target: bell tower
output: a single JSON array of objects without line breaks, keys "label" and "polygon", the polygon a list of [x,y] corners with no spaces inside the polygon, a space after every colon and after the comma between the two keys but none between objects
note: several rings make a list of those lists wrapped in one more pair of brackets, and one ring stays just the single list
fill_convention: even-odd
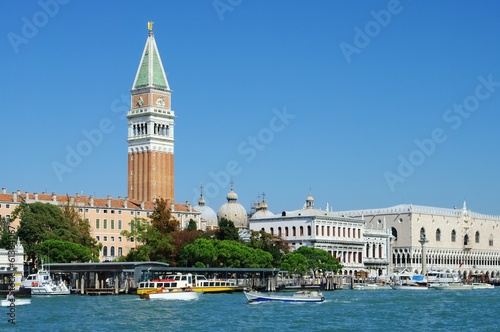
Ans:
[{"label": "bell tower", "polygon": [[171,107],[171,92],[153,34],[153,22],[148,22],[148,37],[146,43],[131,91],[131,108],[127,114],[128,126],[128,198],[143,201],[152,201],[157,198],[162,198],[174,204],[174,121],[175,115]]}]

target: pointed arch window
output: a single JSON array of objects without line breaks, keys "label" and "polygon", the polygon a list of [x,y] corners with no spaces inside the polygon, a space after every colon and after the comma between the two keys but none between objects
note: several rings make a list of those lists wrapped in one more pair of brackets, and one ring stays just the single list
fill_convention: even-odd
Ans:
[{"label": "pointed arch window", "polygon": [[466,235],[464,237],[464,245],[468,245],[469,243],[469,237],[470,236]]},{"label": "pointed arch window", "polygon": [[108,248],[109,247],[105,246],[103,248],[103,256],[107,256],[108,254]]},{"label": "pointed arch window", "polygon": [[476,230],[475,237],[475,243],[479,243],[480,241],[480,233],[477,231]]},{"label": "pointed arch window", "polygon": [[451,242],[456,242],[456,231],[454,230],[452,230],[451,235]]},{"label": "pointed arch window", "polygon": [[438,228],[436,231],[436,241],[439,242],[441,241],[441,230]]},{"label": "pointed arch window", "polygon": [[493,236],[494,235],[490,234],[489,239],[489,246],[492,247],[493,245]]}]

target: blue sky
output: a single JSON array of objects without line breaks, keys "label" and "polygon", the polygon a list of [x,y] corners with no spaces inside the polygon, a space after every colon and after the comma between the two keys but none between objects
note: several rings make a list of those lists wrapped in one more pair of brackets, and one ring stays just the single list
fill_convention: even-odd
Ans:
[{"label": "blue sky", "polygon": [[[2,117],[2,161],[0,165],[0,185],[9,191],[49,192],[117,197],[127,195],[127,125],[123,117],[129,106],[129,94],[147,37],[147,21],[154,21],[155,37],[172,91],[172,107],[176,113],[175,132],[176,202],[197,201],[200,183],[204,185],[207,204],[218,210],[230,188],[228,179],[232,179],[240,202],[247,208],[264,191],[271,212],[301,208],[310,191],[318,208],[325,208],[327,203],[336,210],[386,207],[403,203],[443,207],[461,206],[464,198],[472,211],[500,215],[500,155],[500,62],[498,1],[443,1],[246,1],[242,0],[174,1],[95,1],[43,0],[39,1],[2,1],[0,8]],[[89,148],[68,164],[69,151],[84,147]],[[69,171],[57,175],[53,164],[67,165]],[[90,143],[85,134],[98,131],[103,134]]]}]

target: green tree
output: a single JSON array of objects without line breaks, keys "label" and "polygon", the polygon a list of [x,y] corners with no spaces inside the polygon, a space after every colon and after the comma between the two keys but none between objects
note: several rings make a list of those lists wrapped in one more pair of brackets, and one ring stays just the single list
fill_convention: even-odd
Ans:
[{"label": "green tree", "polygon": [[10,231],[9,226],[10,224],[5,217],[0,217],[0,248],[9,249],[11,245],[12,237],[16,235],[11,234]]},{"label": "green tree", "polygon": [[195,231],[197,230],[197,226],[196,221],[195,221],[192,219],[190,219],[188,224],[186,228],[187,231]]},{"label": "green tree", "polygon": [[260,231],[251,231],[250,239],[247,245],[256,249],[260,249],[270,253],[273,257],[273,262],[274,266],[278,266],[280,261],[283,256],[290,251],[288,243],[278,236],[274,236],[262,230]]},{"label": "green tree", "polygon": [[322,249],[304,246],[302,246],[293,252],[283,256],[280,266],[281,269],[291,272],[295,271],[300,274],[303,274],[309,271],[317,272],[317,270],[339,272],[342,268],[342,264],[339,262],[326,251]]},{"label": "green tree", "polygon": [[38,245],[36,249],[38,257],[42,257],[47,256],[44,260],[45,262],[58,263],[86,262],[90,261],[92,257],[91,250],[81,244],[57,240],[47,240]]},{"label": "green tree", "polygon": [[138,260],[143,261],[152,261],[169,262],[169,257],[171,257],[174,250],[172,234],[163,234],[157,227],[147,220],[143,218],[135,218],[131,223],[131,231],[122,230],[121,235],[133,240],[139,244],[135,249],[130,251],[124,259],[127,261],[134,261]]},{"label": "green tree", "polygon": [[23,245],[28,259],[35,263],[36,259],[38,245],[47,240],[58,240],[76,243],[81,243],[82,236],[78,228],[69,220],[64,216],[61,208],[55,205],[48,203],[35,202],[30,204],[22,203],[14,210],[12,214],[13,220],[20,218],[17,234]]},{"label": "green tree", "polygon": [[193,242],[183,247],[180,254],[181,260],[185,266],[210,267],[259,268],[272,267],[272,263],[273,259],[271,254],[260,249],[251,248],[237,241],[229,240],[223,240],[199,238]]},{"label": "green tree", "polygon": [[239,240],[239,236],[238,231],[232,221],[225,218],[221,218],[219,222],[219,227],[217,231],[217,239],[222,240],[232,240],[237,241]]}]

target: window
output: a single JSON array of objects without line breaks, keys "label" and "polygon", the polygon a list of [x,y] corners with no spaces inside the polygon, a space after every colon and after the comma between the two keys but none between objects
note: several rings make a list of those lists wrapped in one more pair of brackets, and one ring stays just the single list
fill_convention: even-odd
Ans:
[{"label": "window", "polygon": [[122,228],[122,220],[118,220],[118,229],[121,230]]},{"label": "window", "polygon": [[107,236],[104,236],[103,239],[104,242],[107,242],[108,239]]},{"label": "window", "polygon": [[110,248],[110,254],[111,256],[115,256],[115,248],[116,247],[112,246]]},{"label": "window", "polygon": [[115,212],[115,210],[111,210],[111,214],[114,214]]},{"label": "window", "polygon": [[6,208],[9,209],[10,208],[10,204],[6,204]]},{"label": "window", "polygon": [[296,236],[296,228],[294,225],[292,228],[292,236]]},{"label": "window", "polygon": [[277,233],[278,237],[280,237],[282,236],[282,231],[281,227],[278,227],[278,235]]},{"label": "window", "polygon": [[115,241],[115,237],[113,236],[110,237],[110,238],[113,243]]},{"label": "window", "polygon": [[270,234],[273,235],[274,235],[274,229],[272,226],[270,229]]},{"label": "window", "polygon": [[100,211],[100,209],[98,208],[96,208],[96,213],[99,213]]},{"label": "window", "polygon": [[103,219],[103,229],[107,229],[108,223],[107,224],[107,219]]},{"label": "window", "polygon": [[122,238],[120,235],[118,238],[118,242],[122,242]]},{"label": "window", "polygon": [[87,209],[86,207],[85,212],[88,213],[89,211],[88,207]]},{"label": "window", "polygon": [[307,232],[308,234],[306,235],[311,236],[311,227],[309,224],[307,227]]},{"label": "window", "polygon": [[490,247],[493,246],[493,235],[490,235],[489,240],[489,245]]},{"label": "window", "polygon": [[118,256],[122,256],[122,247],[118,247]]},{"label": "window", "polygon": [[468,245],[469,243],[469,239],[468,235],[465,235],[464,238],[464,245]]},{"label": "window", "polygon": [[480,233],[477,231],[476,230],[475,237],[475,243],[479,243],[480,241]]},{"label": "window", "polygon": [[420,229],[420,239],[424,238],[426,237],[425,230],[423,227]]},{"label": "window", "polygon": [[285,227],[285,237],[288,237],[289,235],[289,231],[288,227]]},{"label": "window", "polygon": [[304,236],[304,230],[303,226],[300,226],[299,232],[300,236]]},{"label": "window", "polygon": [[391,228],[391,233],[394,238],[394,241],[396,241],[398,237],[398,233],[396,228],[394,227]]},{"label": "window", "polygon": [[454,230],[452,230],[451,235],[451,242],[456,242],[456,231]]},{"label": "window", "polygon": [[112,230],[115,229],[115,222],[116,221],[112,220],[110,222],[110,227]]},{"label": "window", "polygon": [[118,214],[121,215],[122,211],[120,210],[118,210]]},{"label": "window", "polygon": [[104,246],[103,249],[103,256],[107,256],[108,254],[108,250],[107,246]]},{"label": "window", "polygon": [[437,229],[436,232],[436,241],[439,242],[441,241],[441,233],[440,229]]},{"label": "window", "polygon": [[100,241],[100,236],[96,236],[95,239],[96,237],[96,241]]},{"label": "window", "polygon": [[134,216],[134,211],[130,211],[132,216],[133,214]]},{"label": "window", "polygon": [[100,220],[98,219],[96,219],[95,224],[95,228],[98,229],[100,228]]},{"label": "window", "polygon": [[107,211],[109,210],[105,209],[102,211],[107,214],[109,212]]}]

